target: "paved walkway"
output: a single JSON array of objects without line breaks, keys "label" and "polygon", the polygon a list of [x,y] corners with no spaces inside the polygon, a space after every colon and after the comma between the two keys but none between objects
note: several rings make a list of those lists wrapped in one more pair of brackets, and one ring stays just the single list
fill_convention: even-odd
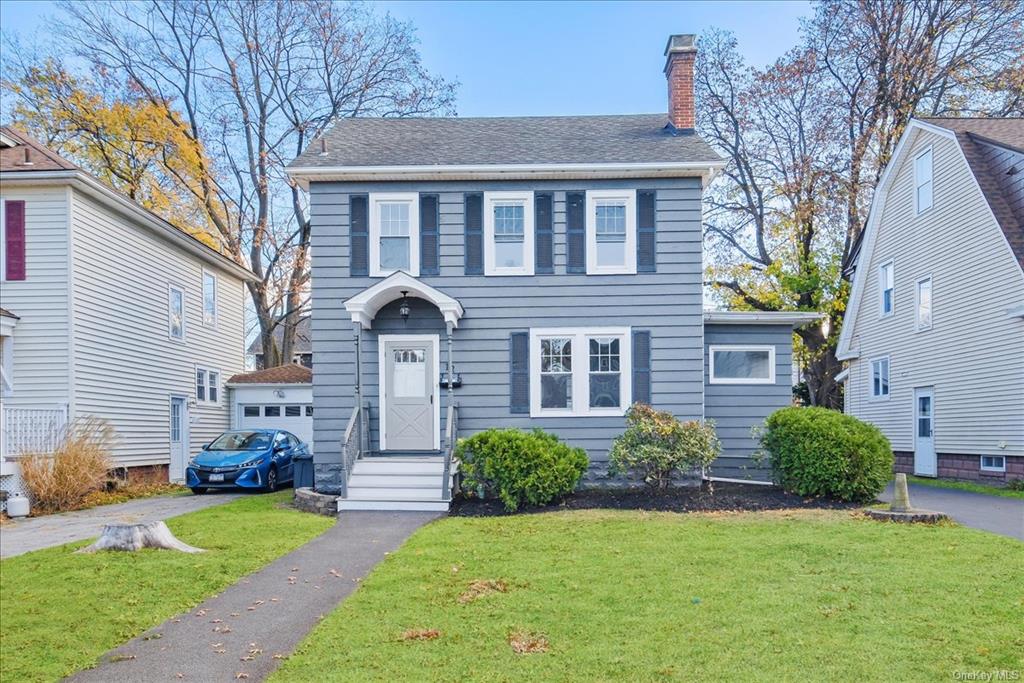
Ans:
[{"label": "paved walkway", "polygon": [[6,558],[32,551],[98,536],[106,523],[145,523],[162,520],[197,510],[229,502],[245,494],[235,493],[213,493],[206,495],[159,496],[61,514],[14,520],[0,528],[0,558]]},{"label": "paved walkway", "polygon": [[[943,512],[949,515],[956,521],[966,526],[988,531],[1024,541],[1024,500],[994,496],[965,491],[932,487],[924,485],[908,484],[911,503],[913,507]],[[887,503],[892,500],[892,484],[890,484],[879,498]]]},{"label": "paved walkway", "polygon": [[388,553],[398,548],[416,529],[440,515],[433,513],[399,512],[344,512],[336,525],[304,546],[242,580],[193,610],[170,620],[103,656],[98,667],[78,673],[67,679],[75,683],[98,682],[199,681],[209,683],[264,680],[326,614],[356,589],[361,578]]}]

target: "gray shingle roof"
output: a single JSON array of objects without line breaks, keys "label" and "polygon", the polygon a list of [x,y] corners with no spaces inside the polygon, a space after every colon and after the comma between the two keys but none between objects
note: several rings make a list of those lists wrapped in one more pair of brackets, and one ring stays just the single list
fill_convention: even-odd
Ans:
[{"label": "gray shingle roof", "polygon": [[327,154],[321,154],[321,139],[316,140],[288,167],[417,166],[534,164],[639,163],[714,162],[722,159],[706,142],[692,132],[681,132],[666,128],[667,114],[635,115],[468,118],[352,118],[341,120],[323,136]]}]

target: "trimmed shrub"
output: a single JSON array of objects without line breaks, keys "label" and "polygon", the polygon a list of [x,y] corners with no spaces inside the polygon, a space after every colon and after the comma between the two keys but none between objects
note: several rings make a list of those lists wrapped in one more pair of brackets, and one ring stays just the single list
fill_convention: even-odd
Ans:
[{"label": "trimmed shrub", "polygon": [[670,486],[674,475],[698,471],[703,475],[709,465],[719,454],[721,449],[712,420],[682,422],[669,412],[656,410],[649,405],[638,403],[632,406],[626,414],[627,430],[614,440],[609,456],[611,474],[621,474],[636,471],[642,474],[647,485],[656,491],[663,491]]},{"label": "trimmed shrub", "polygon": [[544,505],[574,490],[588,467],[588,459],[583,449],[571,447],[559,441],[557,437],[538,429],[529,432],[508,428],[504,429],[490,429],[458,442],[456,452],[463,477],[463,490],[471,495],[481,488],[485,495],[497,496],[509,511],[515,511],[522,505]]},{"label": "trimmed shrub", "polygon": [[816,407],[786,407],[769,416],[759,438],[764,454],[768,457],[777,482],[786,490],[804,496],[826,496],[845,501],[865,502],[874,499],[892,478],[894,458],[889,441],[876,427],[837,411]]},{"label": "trimmed shrub", "polygon": [[114,443],[114,431],[109,424],[99,418],[84,418],[72,422],[66,429],[53,453],[30,453],[19,459],[21,476],[30,495],[35,515],[73,510],[82,506],[90,495],[104,489],[111,466],[110,452]]}]

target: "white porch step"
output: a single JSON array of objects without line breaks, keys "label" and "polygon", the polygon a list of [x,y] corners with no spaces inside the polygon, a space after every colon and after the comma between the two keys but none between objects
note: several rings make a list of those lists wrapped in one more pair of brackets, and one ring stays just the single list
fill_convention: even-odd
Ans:
[{"label": "white porch step", "polygon": [[443,477],[443,472],[424,474],[407,474],[403,472],[399,474],[372,474],[354,473],[349,479],[349,487],[370,487],[387,486],[420,488],[429,487],[439,488]]},{"label": "white porch step", "polygon": [[353,467],[352,476],[369,475],[435,475],[439,477],[444,474],[444,459],[430,459],[364,458],[356,461]]},{"label": "white porch step", "polygon": [[403,500],[442,500],[442,489],[439,483],[435,486],[425,487],[355,487],[350,484],[348,488],[348,499],[380,499]]},{"label": "white porch step", "polygon": [[437,501],[382,500],[375,500],[353,499],[338,499],[338,511],[355,510],[407,511],[425,511],[446,512],[449,508],[449,501]]}]

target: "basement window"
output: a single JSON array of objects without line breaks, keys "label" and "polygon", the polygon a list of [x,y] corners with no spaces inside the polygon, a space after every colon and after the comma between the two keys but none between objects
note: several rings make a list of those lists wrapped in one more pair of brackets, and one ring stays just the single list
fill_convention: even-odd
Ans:
[{"label": "basement window", "polygon": [[991,472],[1006,472],[1005,456],[981,456],[981,470]]}]

